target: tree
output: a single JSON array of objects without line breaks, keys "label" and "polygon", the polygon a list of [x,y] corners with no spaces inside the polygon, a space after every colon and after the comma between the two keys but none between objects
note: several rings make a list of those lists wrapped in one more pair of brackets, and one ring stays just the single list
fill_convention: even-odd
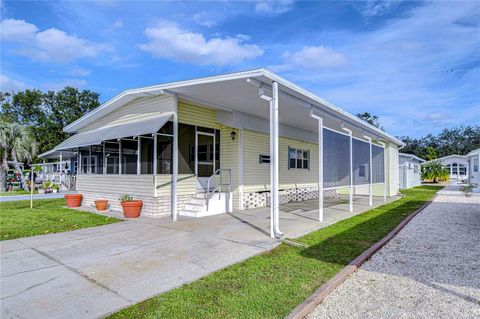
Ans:
[{"label": "tree", "polygon": [[39,152],[42,153],[51,149],[70,136],[63,132],[63,127],[77,119],[100,105],[98,93],[87,90],[80,91],[72,87],[65,87],[63,90],[56,92],[51,91],[45,92],[38,90],[27,90],[18,92],[13,94],[7,93],[0,93],[0,120],[11,123],[17,123],[23,125],[30,126],[33,134],[38,143]]},{"label": "tree", "polygon": [[368,112],[363,112],[365,113],[360,113],[356,114],[357,117],[366,122],[374,126],[383,130],[383,127],[381,127],[379,121],[379,117],[375,115],[373,115]]},{"label": "tree", "polygon": [[435,158],[456,154],[461,155],[465,155],[471,151],[480,147],[480,125],[475,125],[473,126],[460,126],[450,129],[445,128],[438,135],[429,134],[420,138],[412,138],[407,136],[399,137],[406,145],[401,151],[405,153],[410,153],[420,157],[424,158],[432,154],[427,148],[433,148],[436,152]]},{"label": "tree", "polygon": [[421,172],[422,181],[423,180],[429,180],[434,182],[432,183],[437,183],[438,180],[447,180],[449,176],[449,170],[439,161],[432,161],[422,165]]},{"label": "tree", "polygon": [[6,182],[8,171],[8,158],[11,157],[13,161],[16,171],[20,172],[22,184],[26,190],[28,186],[25,180],[24,173],[19,163],[29,159],[31,163],[36,155],[37,145],[31,133],[27,127],[18,124],[3,122],[0,122],[0,152],[2,155],[2,163],[0,171],[0,179],[1,183],[0,190],[5,192],[6,188]]},{"label": "tree", "polygon": [[425,159],[429,161],[437,159],[437,153],[436,149],[430,146],[425,149],[425,153],[423,157]]}]

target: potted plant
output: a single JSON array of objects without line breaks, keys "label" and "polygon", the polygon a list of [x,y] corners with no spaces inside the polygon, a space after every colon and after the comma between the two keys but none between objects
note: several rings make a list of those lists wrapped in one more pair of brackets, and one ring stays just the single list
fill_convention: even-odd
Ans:
[{"label": "potted plant", "polygon": [[43,188],[45,191],[45,193],[50,193],[52,190],[52,182],[48,181],[47,181],[43,183]]},{"label": "potted plant", "polygon": [[65,194],[64,196],[66,200],[66,203],[67,207],[72,208],[80,207],[82,202],[83,196],[82,194]]},{"label": "potted plant", "polygon": [[60,188],[58,184],[53,184],[52,189],[53,193],[58,193]]},{"label": "potted plant", "polygon": [[127,218],[138,218],[140,215],[141,210],[143,206],[143,201],[139,200],[134,200],[132,196],[128,195],[123,196],[118,199],[120,200],[123,211],[124,217]]},{"label": "potted plant", "polygon": [[46,192],[45,188],[42,186],[40,188],[39,186],[38,193],[41,194],[45,194]]},{"label": "potted plant", "polygon": [[472,194],[474,189],[476,186],[476,184],[472,183],[468,183],[460,187],[462,192],[463,192],[466,197],[471,197]]},{"label": "potted plant", "polygon": [[94,201],[96,209],[99,212],[103,212],[107,210],[108,202],[108,200],[104,199],[98,199]]}]

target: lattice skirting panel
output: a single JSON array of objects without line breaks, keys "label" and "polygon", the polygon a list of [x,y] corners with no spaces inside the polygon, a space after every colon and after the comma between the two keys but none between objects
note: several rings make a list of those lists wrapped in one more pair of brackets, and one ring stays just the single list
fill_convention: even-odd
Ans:
[{"label": "lattice skirting panel", "polygon": [[[290,202],[301,201],[309,200],[318,198],[318,188],[298,188],[294,189],[290,189],[284,190],[279,191],[279,198],[280,204],[285,204]],[[265,207],[270,206],[270,192],[248,192],[243,194],[244,201],[244,205],[245,209],[249,209],[261,207]],[[324,198],[338,198],[338,193],[337,189],[330,189],[328,190],[324,190]]]}]

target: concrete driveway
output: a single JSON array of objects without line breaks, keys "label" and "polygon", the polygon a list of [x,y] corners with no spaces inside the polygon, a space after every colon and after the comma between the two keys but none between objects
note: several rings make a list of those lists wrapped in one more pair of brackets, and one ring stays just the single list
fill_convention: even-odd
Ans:
[{"label": "concrete driveway", "polygon": [[[171,222],[169,218],[152,219],[146,218],[65,233],[52,234],[1,242],[1,318],[98,318],[201,277],[209,273],[268,250],[278,245],[280,241],[269,238],[269,209],[256,209],[240,213],[219,215],[197,219],[183,218],[176,223]],[[324,224],[317,221],[316,200],[286,205],[282,207],[280,226],[286,237],[296,237],[362,212],[369,209],[366,198],[355,198],[355,213],[349,213],[346,203],[327,202]],[[375,205],[380,205],[383,200],[375,198]]]}]

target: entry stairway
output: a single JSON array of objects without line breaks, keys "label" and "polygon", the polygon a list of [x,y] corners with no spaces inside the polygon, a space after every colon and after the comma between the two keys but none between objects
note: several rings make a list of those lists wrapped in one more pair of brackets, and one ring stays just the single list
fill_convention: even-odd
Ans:
[{"label": "entry stairway", "polygon": [[196,196],[191,199],[189,203],[185,204],[185,208],[179,211],[179,215],[183,216],[194,217],[202,217],[220,214],[232,211],[232,196],[230,192],[224,192],[220,193],[216,193],[208,199],[209,195],[208,193],[197,193]]}]

